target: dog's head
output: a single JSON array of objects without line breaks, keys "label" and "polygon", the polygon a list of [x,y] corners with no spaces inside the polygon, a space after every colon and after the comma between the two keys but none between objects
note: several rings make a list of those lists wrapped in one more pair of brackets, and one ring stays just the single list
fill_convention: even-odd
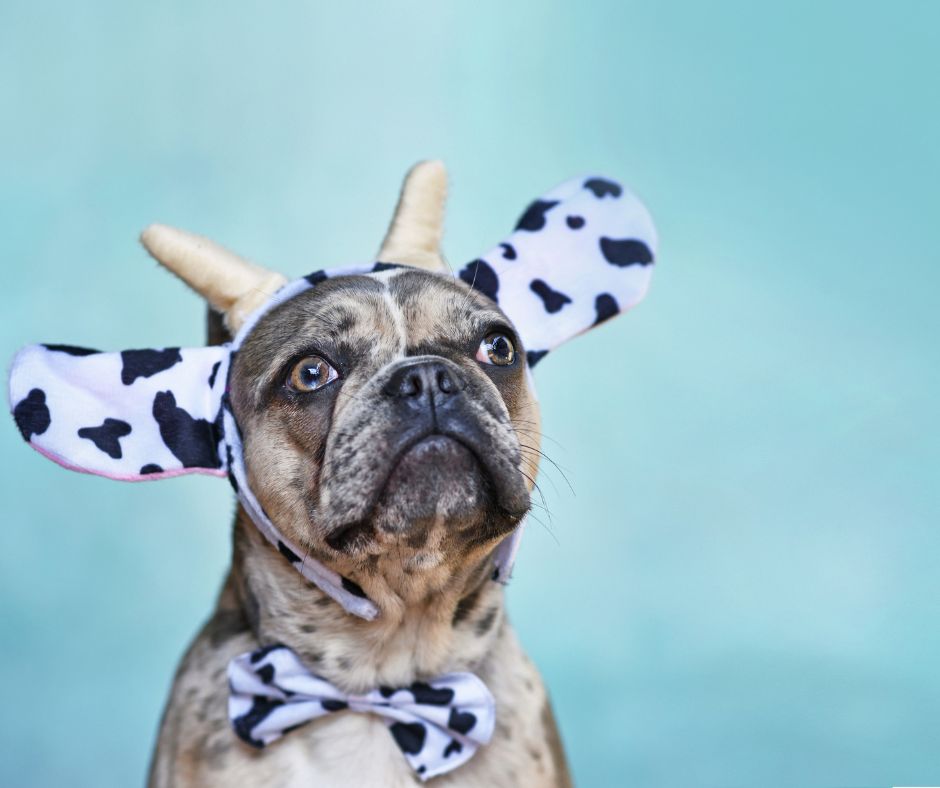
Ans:
[{"label": "dog's head", "polygon": [[527,510],[538,458],[538,409],[527,379],[525,353],[513,324],[495,303],[450,275],[397,266],[369,275],[340,276],[327,280],[273,309],[249,332],[230,372],[230,397],[242,434],[246,469],[250,485],[268,515],[289,538],[327,564],[349,565],[348,559],[393,555],[395,561],[415,570],[450,564],[492,546],[516,526]]}]

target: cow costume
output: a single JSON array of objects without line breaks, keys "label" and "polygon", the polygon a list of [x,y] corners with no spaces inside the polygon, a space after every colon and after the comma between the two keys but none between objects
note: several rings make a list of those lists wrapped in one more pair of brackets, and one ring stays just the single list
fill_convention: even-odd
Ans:
[{"label": "cow costume", "polygon": [[[266,539],[303,575],[357,617],[373,620],[380,612],[358,585],[325,567],[281,534],[251,491],[247,480],[240,434],[227,394],[230,362],[259,320],[273,308],[337,275],[388,276],[398,265],[379,262],[369,265],[318,272],[286,284],[249,314],[232,340],[220,346],[103,352],[62,344],[31,345],[18,353],[10,371],[9,391],[12,413],[23,438],[40,453],[70,469],[127,481],[155,480],[192,472],[228,477],[245,511]],[[461,280],[496,302],[513,322],[524,345],[529,369],[563,342],[634,306],[646,295],[658,241],[650,216],[637,198],[614,181],[596,176],[571,179],[530,204],[506,240],[459,271]],[[460,765],[491,737],[495,712],[491,694],[473,674],[450,674],[426,685],[394,689],[378,688],[364,696],[348,697],[306,670],[288,648],[273,645],[232,660],[230,716],[237,735],[252,744],[263,747],[289,728],[342,707],[386,716],[395,739],[416,771],[425,779]],[[524,522],[497,547],[495,581],[508,582]]]}]

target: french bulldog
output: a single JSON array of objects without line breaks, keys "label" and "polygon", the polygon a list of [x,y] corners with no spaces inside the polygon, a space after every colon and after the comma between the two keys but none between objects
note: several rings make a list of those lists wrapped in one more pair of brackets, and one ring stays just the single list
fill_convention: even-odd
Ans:
[{"label": "french bulldog", "polygon": [[[526,350],[512,321],[491,298],[450,273],[439,252],[446,175],[438,162],[420,163],[406,179],[393,222],[377,259],[392,265],[371,275],[334,276],[269,311],[251,330],[231,364],[228,382],[229,403],[240,427],[246,474],[259,504],[284,535],[371,600],[382,613],[371,621],[351,614],[297,571],[258,529],[240,504],[234,518],[232,562],[214,611],[179,664],[164,714],[149,777],[150,788],[210,788],[214,786],[413,786],[423,784],[380,717],[346,709],[301,726],[270,747],[256,750],[232,734],[227,669],[233,657],[273,644],[287,645],[309,670],[350,695],[385,686],[400,687],[458,670],[473,673],[490,689],[498,709],[492,740],[462,766],[431,780],[442,787],[569,786],[571,779],[549,698],[538,671],[518,641],[506,614],[503,585],[493,581],[495,548],[513,532],[529,508],[540,457],[540,411],[526,371]],[[243,268],[227,268],[231,254],[207,242],[157,227],[144,233],[145,246],[224,313],[231,330],[285,279],[268,271],[246,278]]]}]

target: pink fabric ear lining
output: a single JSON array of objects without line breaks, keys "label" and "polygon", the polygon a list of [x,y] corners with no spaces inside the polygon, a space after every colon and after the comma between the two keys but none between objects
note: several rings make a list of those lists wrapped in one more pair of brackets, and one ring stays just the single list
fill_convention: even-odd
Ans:
[{"label": "pink fabric ear lining", "polygon": [[74,465],[53,452],[38,445],[30,440],[31,447],[44,457],[67,470],[106,478],[117,481],[138,482],[156,481],[191,474],[201,474],[223,478],[227,476],[227,471],[220,469],[186,468],[149,474],[123,475],[111,474],[91,470]]}]

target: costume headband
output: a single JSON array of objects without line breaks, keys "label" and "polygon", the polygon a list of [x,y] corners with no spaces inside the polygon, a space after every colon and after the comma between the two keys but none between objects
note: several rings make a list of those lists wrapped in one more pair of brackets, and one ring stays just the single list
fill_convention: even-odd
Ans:
[{"label": "costume headband", "polygon": [[[257,323],[271,309],[335,275],[391,276],[387,262],[319,273],[282,285],[271,297],[249,310],[232,342],[218,346],[101,352],[68,345],[36,345],[25,348],[14,358],[9,383],[11,409],[22,436],[33,448],[66,468],[127,481],[155,480],[193,472],[229,477],[241,503],[261,532],[301,573],[354,614],[372,620],[379,612],[358,586],[307,556],[277,530],[248,486],[238,425],[226,397],[230,361]],[[650,216],[637,198],[614,181],[595,176],[569,180],[530,204],[508,239],[458,272],[465,283],[496,301],[513,323],[527,351],[527,363],[530,368],[561,343],[636,305],[647,292],[656,248],[656,234]],[[496,549],[497,580],[507,582],[523,528],[522,522]]]}]

